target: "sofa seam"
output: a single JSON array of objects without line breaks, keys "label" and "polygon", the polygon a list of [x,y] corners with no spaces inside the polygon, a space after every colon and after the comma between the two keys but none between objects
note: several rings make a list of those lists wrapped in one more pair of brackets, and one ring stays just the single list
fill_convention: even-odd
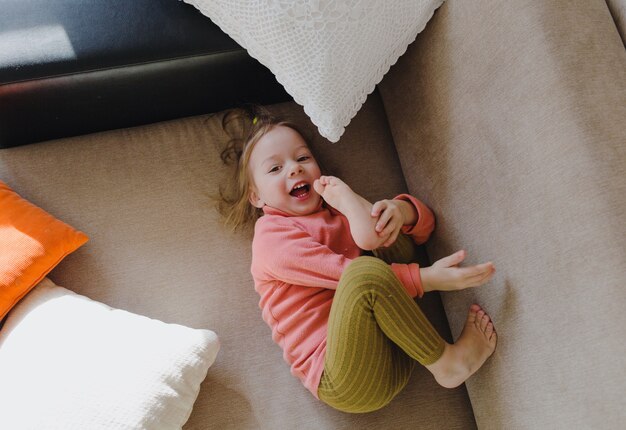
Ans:
[{"label": "sofa seam", "polygon": [[100,72],[127,68],[128,67],[135,67],[161,63],[165,63],[189,59],[216,56],[225,54],[241,52],[246,52],[242,49],[231,49],[217,52],[213,52],[209,54],[199,54],[187,55],[157,60],[132,63],[116,66],[88,69],[81,71],[70,72],[47,76],[38,77],[30,79],[26,79],[16,80],[0,83],[0,87],[16,84],[26,83],[66,77]]}]

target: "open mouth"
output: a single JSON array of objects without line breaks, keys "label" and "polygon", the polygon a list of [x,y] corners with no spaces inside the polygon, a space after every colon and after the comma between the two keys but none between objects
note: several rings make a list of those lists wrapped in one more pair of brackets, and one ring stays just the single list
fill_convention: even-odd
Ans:
[{"label": "open mouth", "polygon": [[291,190],[290,195],[291,195],[299,199],[304,199],[304,198],[308,197],[310,190],[310,185],[309,185],[305,183],[299,183]]}]

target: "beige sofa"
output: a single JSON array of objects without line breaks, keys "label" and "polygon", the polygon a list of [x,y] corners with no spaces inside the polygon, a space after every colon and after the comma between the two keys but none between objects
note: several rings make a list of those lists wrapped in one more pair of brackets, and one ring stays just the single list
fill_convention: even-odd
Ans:
[{"label": "beige sofa", "polygon": [[230,232],[221,226],[211,198],[230,174],[218,157],[225,138],[215,117],[201,116],[0,150],[0,177],[26,198],[89,235],[91,240],[59,265],[49,276],[55,283],[109,305],[169,322],[216,331],[222,348],[202,387],[186,429],[336,429],[361,428],[485,429],[622,428],[626,419],[623,396],[626,391],[626,246],[626,51],[611,12],[624,11],[624,1],[580,0],[564,3],[538,1],[465,2],[449,0],[439,9],[428,26],[368,100],[337,145],[320,138],[300,108],[292,102],[270,107],[309,128],[314,150],[328,171],[341,177],[371,201],[408,191],[425,201],[436,213],[437,229],[425,249],[423,265],[461,248],[468,250],[470,264],[493,259],[498,271],[491,283],[470,291],[428,295],[418,302],[449,342],[458,336],[469,305],[477,301],[492,315],[500,337],[495,354],[465,386],[451,390],[440,388],[426,370],[418,368],[407,388],[386,408],[363,416],[334,411],[314,399],[291,374],[263,321],[249,271],[251,234]]}]

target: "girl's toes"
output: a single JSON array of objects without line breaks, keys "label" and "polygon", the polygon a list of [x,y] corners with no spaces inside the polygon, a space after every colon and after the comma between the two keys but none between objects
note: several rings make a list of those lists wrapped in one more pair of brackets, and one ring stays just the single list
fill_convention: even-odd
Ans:
[{"label": "girl's toes", "polygon": [[468,323],[475,323],[475,322],[477,319],[477,310],[481,308],[477,306],[479,305],[472,305],[470,308],[468,315],[468,320],[467,318]]},{"label": "girl's toes", "polygon": [[489,341],[495,348],[495,344],[497,343],[497,333],[494,328],[494,330],[489,337]]},{"label": "girl's toes", "polygon": [[480,328],[483,332],[485,331],[487,326],[490,321],[490,319],[488,315],[486,313],[482,318],[480,322]]},{"label": "girl's toes", "polygon": [[476,313],[481,310],[481,307],[477,304],[472,304],[470,308],[470,312]]},{"label": "girl's toes", "polygon": [[489,339],[494,331],[493,323],[489,322],[487,325],[485,332],[486,335],[488,339]]},{"label": "girl's toes", "polygon": [[475,322],[477,326],[479,326],[482,319],[485,314],[485,312],[481,310],[476,313],[476,317]]},{"label": "girl's toes", "polygon": [[314,189],[318,194],[323,195],[325,188],[322,184],[320,179],[318,179],[314,181],[313,186]]}]

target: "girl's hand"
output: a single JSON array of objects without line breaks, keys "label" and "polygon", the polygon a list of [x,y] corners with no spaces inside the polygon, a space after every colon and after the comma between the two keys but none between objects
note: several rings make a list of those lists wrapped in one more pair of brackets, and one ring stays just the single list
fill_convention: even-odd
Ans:
[{"label": "girl's hand", "polygon": [[383,244],[384,247],[388,247],[394,243],[403,225],[415,223],[417,216],[416,209],[408,202],[401,200],[382,200],[377,202],[372,206],[371,217],[378,217],[375,228],[375,230],[381,238],[387,238]]},{"label": "girl's hand", "polygon": [[490,280],[495,272],[495,265],[491,262],[463,268],[457,266],[466,258],[466,252],[462,250],[436,261],[431,267],[420,268],[420,273],[422,280],[422,286],[425,292],[430,291],[450,291],[476,287],[484,284]]}]

